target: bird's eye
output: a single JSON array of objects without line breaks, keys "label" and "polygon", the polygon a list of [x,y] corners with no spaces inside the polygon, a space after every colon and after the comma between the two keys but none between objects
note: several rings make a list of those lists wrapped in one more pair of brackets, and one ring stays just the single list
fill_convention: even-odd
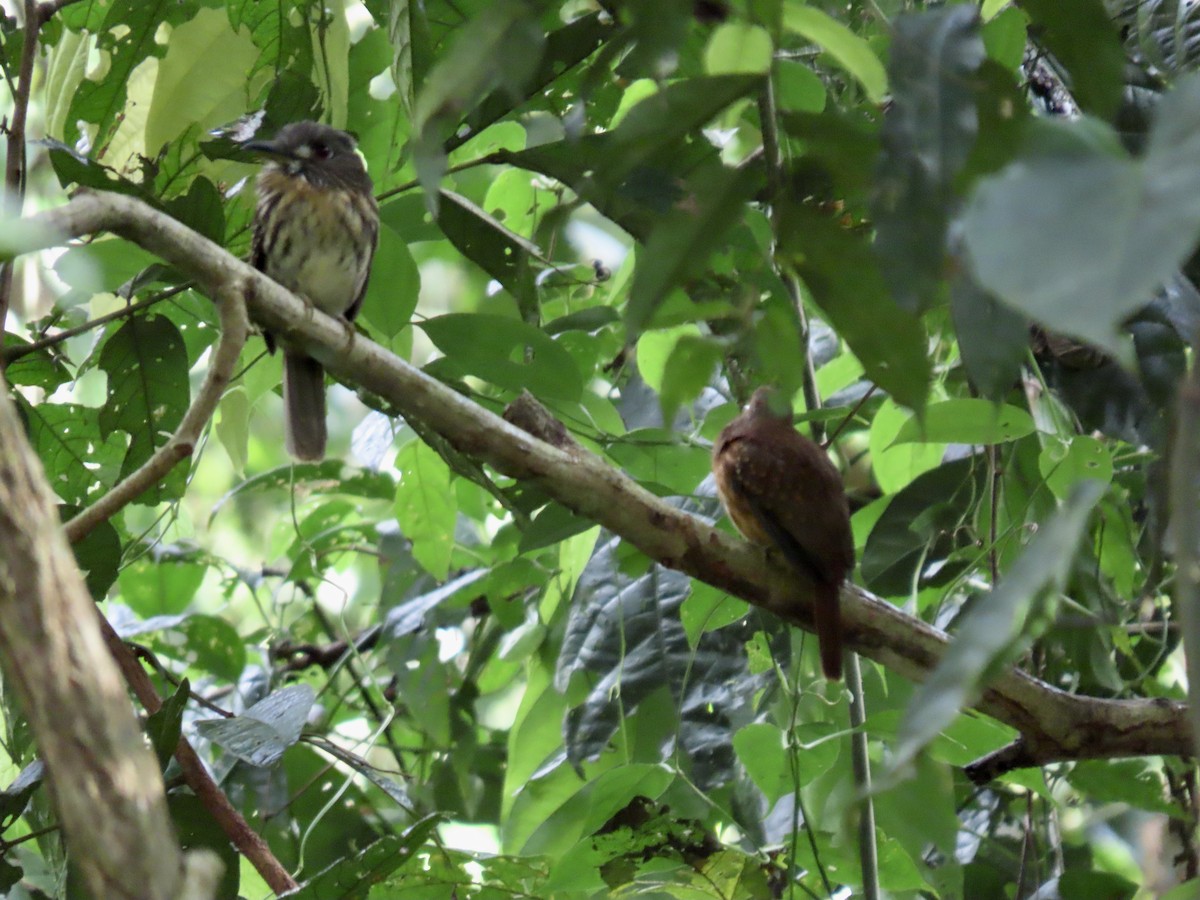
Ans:
[{"label": "bird's eye", "polygon": [[313,154],[316,158],[324,160],[332,157],[333,151],[328,145],[322,142],[317,142],[312,145]]}]

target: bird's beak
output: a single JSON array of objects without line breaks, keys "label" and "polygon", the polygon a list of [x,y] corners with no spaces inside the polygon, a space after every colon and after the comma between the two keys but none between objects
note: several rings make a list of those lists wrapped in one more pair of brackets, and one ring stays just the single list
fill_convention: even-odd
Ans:
[{"label": "bird's beak", "polygon": [[276,141],[260,140],[254,140],[244,143],[242,146],[244,150],[281,160],[290,160],[296,158],[295,154],[288,150],[281,147]]}]

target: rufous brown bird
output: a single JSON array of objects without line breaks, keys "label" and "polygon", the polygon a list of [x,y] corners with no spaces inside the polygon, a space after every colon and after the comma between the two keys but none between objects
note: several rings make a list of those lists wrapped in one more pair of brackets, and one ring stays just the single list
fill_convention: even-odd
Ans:
[{"label": "rufous brown bird", "polygon": [[[256,181],[257,195],[251,255],[251,265],[325,313],[352,321],[361,306],[378,237],[378,213],[371,180],[350,134],[320,123],[303,121],[284,126],[272,140],[248,142],[245,148],[270,158]],[[322,365],[303,352],[285,347],[283,385],[287,450],[301,461],[323,459],[327,441],[324,372]],[[269,350],[274,351],[273,335],[264,334]]]},{"label": "rufous brown bird", "polygon": [[839,592],[855,561],[848,504],[841,477],[823,449],[794,429],[789,404],[768,388],[759,388],[743,412],[725,427],[714,446],[712,465],[721,501],[738,530],[753,543],[778,548],[793,567],[808,577],[815,586],[814,620],[823,672],[829,680],[842,678],[842,635]]}]

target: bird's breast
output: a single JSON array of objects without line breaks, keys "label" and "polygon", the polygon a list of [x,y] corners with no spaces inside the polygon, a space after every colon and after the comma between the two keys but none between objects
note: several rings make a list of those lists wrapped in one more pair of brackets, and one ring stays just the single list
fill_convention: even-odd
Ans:
[{"label": "bird's breast", "polygon": [[267,275],[294,292],[303,296],[319,309],[330,315],[340,315],[350,308],[358,296],[367,277],[374,240],[374,224],[368,220],[360,198],[349,191],[316,188],[301,179],[289,179],[290,183],[281,185],[270,220],[272,226],[265,236],[264,254]]}]

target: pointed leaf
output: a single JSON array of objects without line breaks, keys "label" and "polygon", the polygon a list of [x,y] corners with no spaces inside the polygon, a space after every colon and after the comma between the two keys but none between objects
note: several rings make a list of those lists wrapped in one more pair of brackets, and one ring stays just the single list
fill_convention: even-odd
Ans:
[{"label": "pointed leaf", "polygon": [[1155,287],[1167,281],[1193,249],[1200,226],[1200,75],[1183,78],[1159,105],[1143,159],[1131,160],[1120,149],[1114,133],[1092,121],[1031,123],[1031,146],[999,174],[982,181],[964,217],[964,235],[976,277],[985,288],[1051,329],[1082,338],[1122,355],[1128,351],[1117,330],[1130,313],[1149,302]]},{"label": "pointed leaf", "polygon": [[847,71],[860,82],[872,102],[881,102],[888,90],[887,72],[867,42],[821,10],[796,0],[787,0],[784,10],[784,24],[787,29],[801,35],[821,47]]},{"label": "pointed leaf", "polygon": [[872,250],[861,237],[844,230],[839,223],[808,206],[794,205],[784,210],[780,228],[781,251],[801,276],[833,329],[844,339],[862,364],[867,376],[901,403],[916,409],[924,404],[931,371],[924,330],[918,320],[895,304],[889,295]]},{"label": "pointed leaf", "polygon": [[893,443],[920,442],[972,444],[994,444],[1008,442],[1030,434],[1035,430],[1033,419],[1026,411],[1010,405],[998,405],[984,399],[962,398],[935,403],[926,408],[922,416],[910,419],[900,430]]}]

